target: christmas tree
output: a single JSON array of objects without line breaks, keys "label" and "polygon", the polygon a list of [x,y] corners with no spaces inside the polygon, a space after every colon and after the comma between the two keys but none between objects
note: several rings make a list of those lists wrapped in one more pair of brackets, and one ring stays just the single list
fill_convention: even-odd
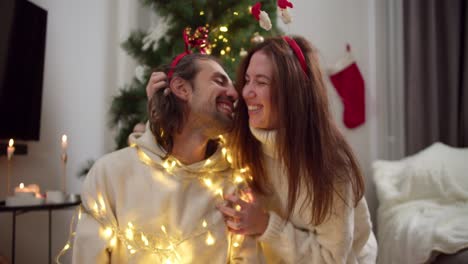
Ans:
[{"label": "christmas tree", "polygon": [[120,91],[119,95],[114,98],[110,109],[111,117],[111,127],[118,130],[116,138],[117,149],[126,147],[128,135],[132,132],[136,124],[147,121],[147,101],[145,89],[149,77],[154,69],[163,65],[168,65],[174,57],[184,51],[184,42],[182,38],[182,32],[188,27],[194,31],[199,27],[206,27],[209,31],[208,37],[209,45],[208,52],[221,59],[229,75],[233,78],[237,64],[252,44],[266,36],[278,34],[278,30],[276,26],[276,1],[265,1],[260,8],[269,14],[272,24],[272,28],[269,32],[262,29],[251,14],[251,8],[256,3],[251,0],[198,0],[194,1],[180,0],[143,0],[142,4],[153,10],[161,21],[147,32],[138,31],[132,33],[122,46],[139,64],[136,70],[136,75],[130,83]]}]

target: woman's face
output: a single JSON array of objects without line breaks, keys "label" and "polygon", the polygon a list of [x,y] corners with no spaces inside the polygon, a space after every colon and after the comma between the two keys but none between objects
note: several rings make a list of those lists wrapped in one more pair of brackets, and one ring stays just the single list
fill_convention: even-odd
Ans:
[{"label": "woman's face", "polygon": [[249,122],[251,127],[270,130],[278,128],[278,116],[276,107],[273,106],[271,96],[273,68],[272,61],[264,52],[260,50],[253,54],[247,69],[245,76],[245,84],[242,91],[242,95],[248,108]]}]

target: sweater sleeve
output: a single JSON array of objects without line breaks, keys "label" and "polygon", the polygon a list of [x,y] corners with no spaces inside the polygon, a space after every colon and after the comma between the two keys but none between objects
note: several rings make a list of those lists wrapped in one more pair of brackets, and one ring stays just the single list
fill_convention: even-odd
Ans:
[{"label": "sweater sleeve", "polygon": [[[307,225],[306,228],[300,228],[296,226],[290,221],[286,221],[273,211],[269,212],[270,216],[268,225],[266,230],[258,239],[262,244],[262,246],[268,249],[275,257],[280,258],[286,263],[357,263],[356,257],[353,251],[354,211],[349,188],[344,188],[343,195],[349,205],[346,204],[335,194],[331,215],[319,226]],[[299,218],[302,223],[308,223],[310,219],[310,214],[301,213],[295,210],[291,219]]]},{"label": "sweater sleeve", "polygon": [[73,249],[72,263],[110,263],[110,257],[111,251],[110,242],[110,238],[103,233],[104,229],[116,221],[114,215],[109,198],[109,194],[107,190],[108,186],[105,178],[104,169],[98,160],[86,177],[83,185],[81,197],[82,201],[81,215],[77,223]]},{"label": "sweater sleeve", "polygon": [[[231,249],[233,252],[230,258],[230,263],[237,264],[243,264],[248,263],[257,264],[266,263],[260,250],[259,244],[255,238],[248,236],[244,236],[243,240],[240,247],[234,247]],[[233,234],[231,238],[237,235]]]}]

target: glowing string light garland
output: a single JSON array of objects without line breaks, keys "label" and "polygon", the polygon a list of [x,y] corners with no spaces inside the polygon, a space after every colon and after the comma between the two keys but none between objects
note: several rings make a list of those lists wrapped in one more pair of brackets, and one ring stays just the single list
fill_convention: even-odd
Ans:
[{"label": "glowing string light garland", "polygon": [[[210,230],[214,227],[220,224],[224,224],[222,221],[215,225],[213,224],[209,225],[205,219],[202,221],[201,228],[199,228],[186,237],[178,239],[169,235],[164,225],[161,226],[161,235],[148,234],[139,230],[131,222],[127,223],[127,227],[123,230],[115,224],[111,225],[106,224],[104,218],[106,207],[101,195],[99,193],[96,201],[92,201],[91,211],[86,212],[97,220],[104,227],[101,231],[101,237],[107,239],[111,248],[115,248],[118,240],[124,244],[130,255],[143,251],[147,251],[158,256],[163,263],[176,263],[182,259],[177,251],[177,247],[186,241],[206,235],[205,243],[209,246],[216,244],[216,239]],[[178,165],[182,163],[171,157],[165,160],[162,165],[155,162],[142,150],[136,144],[130,146],[136,148],[140,161],[147,165],[156,169],[164,169],[168,174],[172,175],[172,170]],[[235,186],[235,193],[242,193],[241,191],[251,176],[243,177],[249,171],[248,167],[237,170],[233,170],[232,177],[225,179]],[[215,195],[223,200],[223,189],[216,185],[211,177],[205,176],[198,176],[199,181]],[[71,247],[71,241],[76,234],[73,230],[75,219],[74,214],[70,226],[70,235],[65,245],[56,258],[56,262],[60,264],[60,259]],[[229,247],[237,248],[241,246],[244,239],[244,235],[238,235],[230,234]],[[222,147],[221,151],[225,159],[232,165],[232,157],[228,148]],[[204,166],[209,167],[214,165],[210,159],[206,159]],[[83,207],[80,207],[78,211],[78,219],[81,218]],[[225,144],[225,139],[220,135],[220,142]],[[237,206],[235,210],[241,210]]]}]

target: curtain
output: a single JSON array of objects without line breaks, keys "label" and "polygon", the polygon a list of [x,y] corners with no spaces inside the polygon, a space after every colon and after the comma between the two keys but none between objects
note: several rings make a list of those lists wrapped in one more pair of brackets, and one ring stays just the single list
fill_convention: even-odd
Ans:
[{"label": "curtain", "polygon": [[406,154],[410,155],[428,146],[437,141],[456,147],[468,147],[468,141],[468,3],[464,0],[409,0],[403,1],[404,37],[404,79],[405,113]]}]

